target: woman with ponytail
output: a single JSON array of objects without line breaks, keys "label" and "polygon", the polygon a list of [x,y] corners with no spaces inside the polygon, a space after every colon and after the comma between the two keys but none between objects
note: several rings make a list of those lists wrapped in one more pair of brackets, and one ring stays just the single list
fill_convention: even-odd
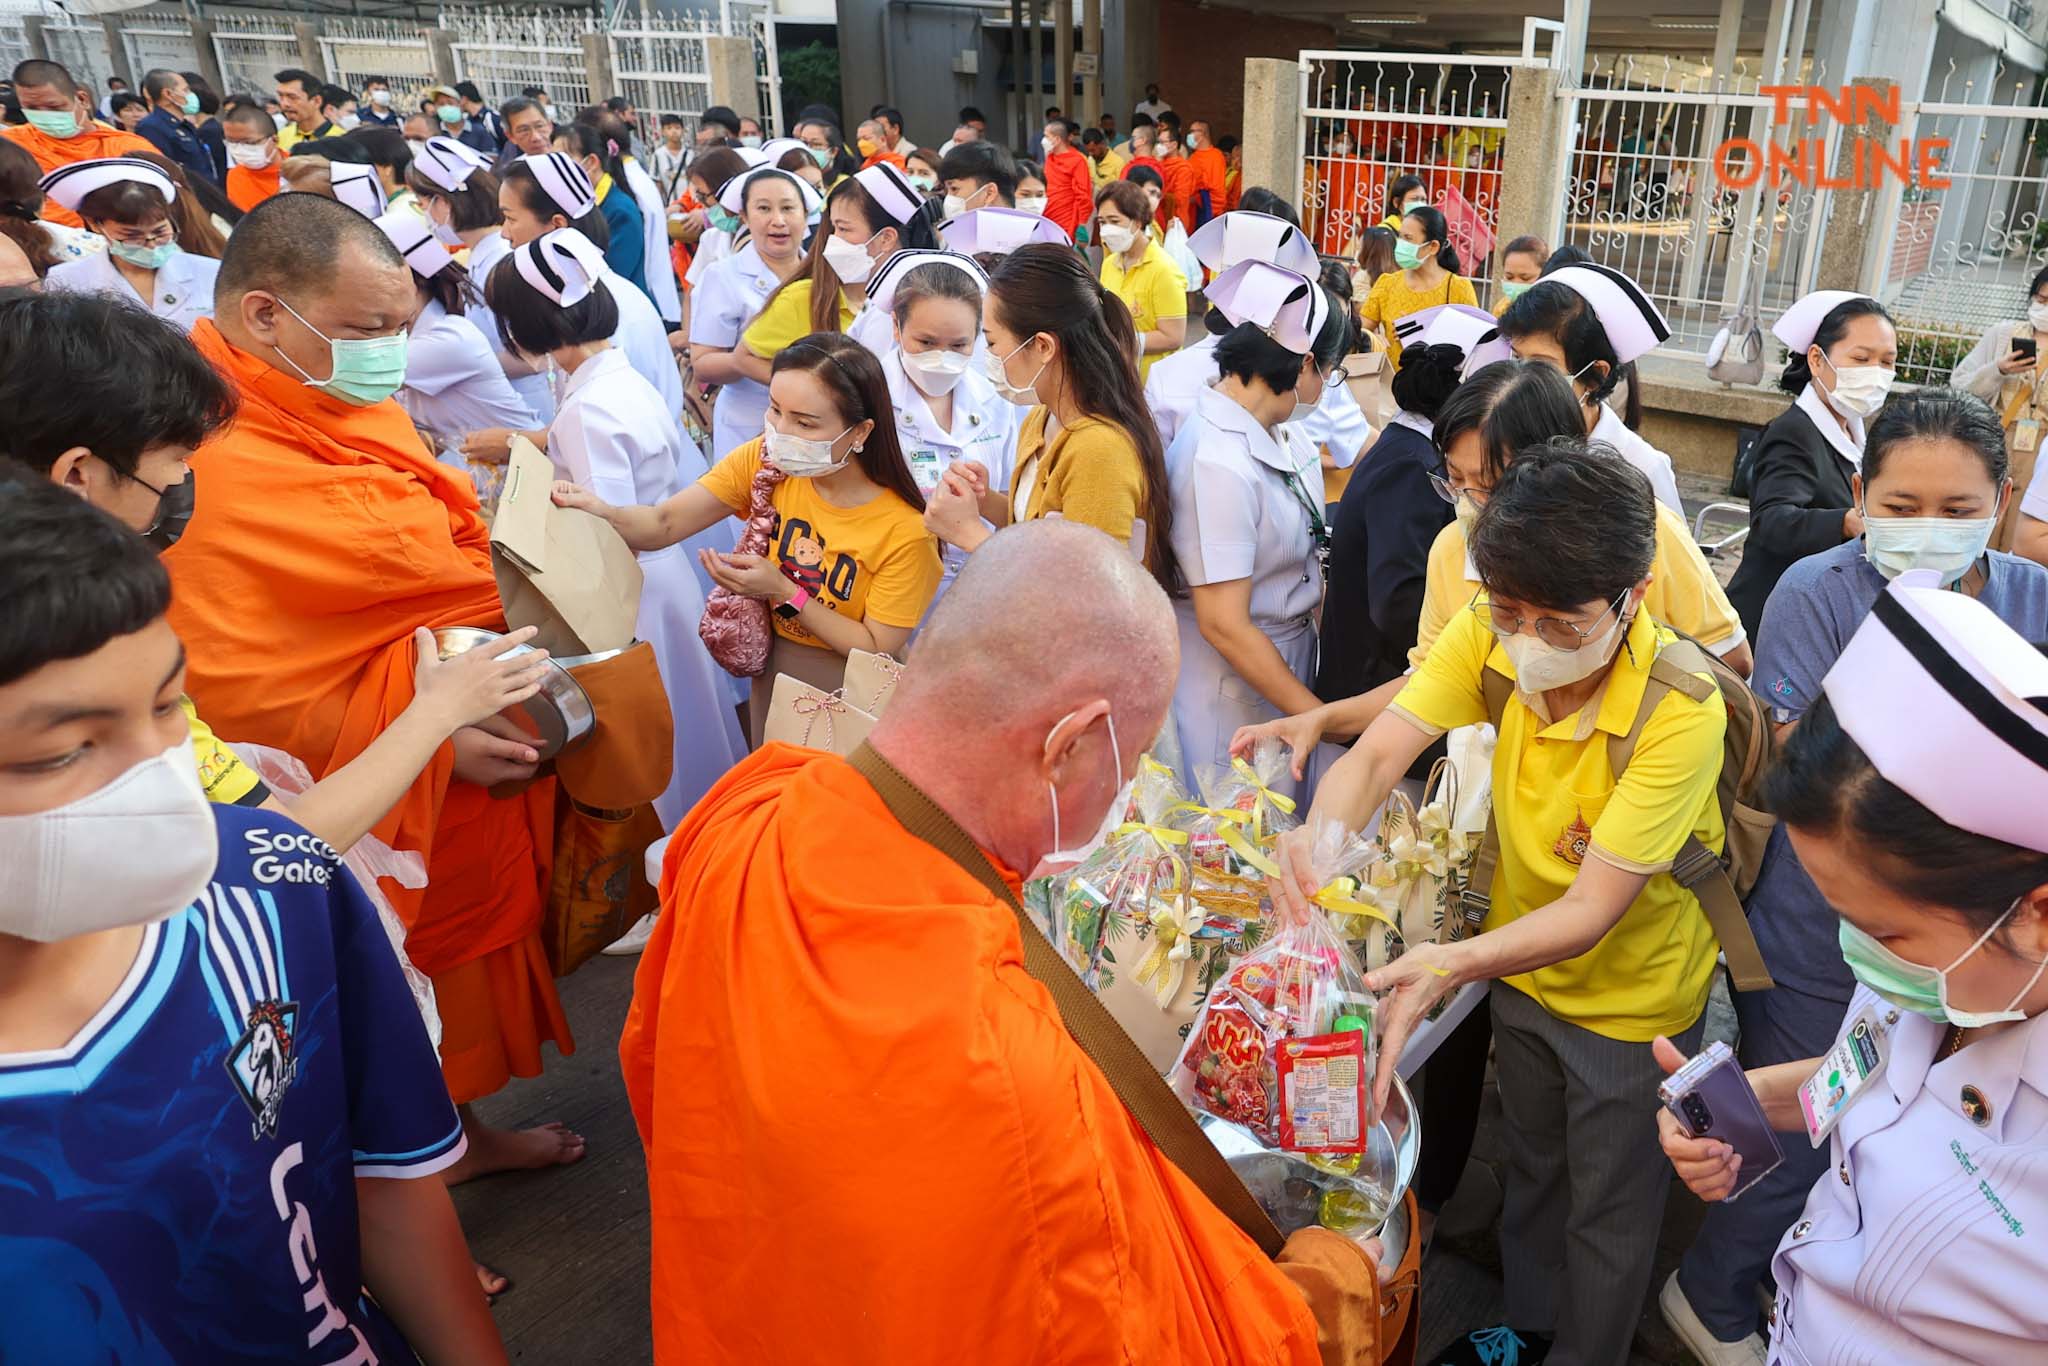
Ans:
[{"label": "woman with ponytail", "polygon": [[[1000,394],[1019,406],[1031,405],[1023,421],[1009,490],[992,489],[987,467],[968,459],[949,468],[927,506],[926,525],[943,540],[971,553],[996,527],[1057,513],[1130,543],[1168,593],[1179,596],[1185,587],[1172,542],[1171,496],[1159,434],[1143,402],[1136,368],[1134,323],[1128,308],[1093,277],[1084,259],[1070,247],[1034,242],[1005,255],[991,273],[982,313],[986,372]],[[1141,541],[1133,532],[1140,520],[1145,528]]]}]

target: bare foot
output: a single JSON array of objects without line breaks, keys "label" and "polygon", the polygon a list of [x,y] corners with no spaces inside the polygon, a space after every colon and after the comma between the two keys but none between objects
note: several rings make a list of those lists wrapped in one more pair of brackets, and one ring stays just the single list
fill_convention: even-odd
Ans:
[{"label": "bare foot", "polygon": [[473,1268],[481,1288],[487,1300],[492,1300],[509,1288],[509,1282],[506,1277],[480,1262],[473,1262]]},{"label": "bare foot", "polygon": [[585,1139],[559,1122],[513,1131],[489,1127],[474,1119],[465,1109],[463,1119],[469,1147],[462,1158],[443,1171],[444,1183],[450,1186],[503,1171],[532,1169],[575,1163],[585,1155]]}]

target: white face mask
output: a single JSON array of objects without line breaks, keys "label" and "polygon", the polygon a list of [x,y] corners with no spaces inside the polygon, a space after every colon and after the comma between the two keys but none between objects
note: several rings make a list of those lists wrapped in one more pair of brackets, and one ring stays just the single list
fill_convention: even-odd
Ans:
[{"label": "white face mask", "polygon": [[1824,395],[1832,407],[1845,416],[1866,420],[1881,410],[1896,373],[1891,369],[1879,366],[1860,366],[1836,368],[1822,352],[1821,358],[1833,375],[1833,386]]},{"label": "white face mask", "polygon": [[426,140],[417,140],[407,139],[406,144],[414,157],[416,159],[423,155],[427,144]]},{"label": "white face mask", "polygon": [[2048,304],[2038,303],[2031,303],[2027,312],[2028,323],[2038,332],[2048,332]]},{"label": "white face mask", "polygon": [[907,375],[920,391],[931,397],[943,396],[955,388],[968,369],[971,359],[968,354],[942,349],[933,349],[918,353],[898,351]]},{"label": "white face mask", "polygon": [[1035,385],[1049,363],[1042,365],[1029,384],[1021,386],[1013,385],[1008,377],[1007,364],[1029,344],[1030,338],[1006,356],[998,357],[991,351],[982,352],[982,363],[985,374],[1003,397],[1014,404],[1029,406],[1037,402]]},{"label": "white face mask", "polygon": [[839,438],[821,439],[804,438],[780,433],[771,426],[764,426],[764,453],[769,462],[791,477],[816,478],[835,473],[846,466],[851,456],[833,459],[833,448]]},{"label": "white face mask", "polygon": [[952,219],[967,211],[966,199],[958,195],[948,194],[944,197],[942,209],[944,219]]},{"label": "white face mask", "polygon": [[1865,556],[1888,581],[1910,570],[1923,569],[1939,572],[1944,587],[1957,582],[1985,553],[1996,522],[1995,516],[1976,519],[1872,516],[1865,510]]},{"label": "white face mask", "polygon": [[230,142],[225,145],[230,164],[252,170],[266,168],[271,162],[274,153],[267,144],[247,144]]},{"label": "white face mask", "polygon": [[371,103],[381,110],[387,107],[391,104],[391,93],[386,89],[380,89],[370,92]]},{"label": "white face mask", "polygon": [[337,121],[339,127],[346,131],[351,131],[357,128],[361,121],[358,114],[344,114]]},{"label": "white face mask", "polygon": [[[1093,836],[1081,845],[1071,848],[1062,847],[1058,791],[1051,783],[1047,784],[1052,814],[1053,848],[1032,872],[1031,879],[1036,879],[1076,867],[1103,844],[1120,823],[1128,809],[1137,774],[1134,772],[1130,780],[1124,782],[1106,809]],[[1121,775],[1121,753],[1112,717],[1106,717],[1117,775]],[[1052,736],[1072,713],[1057,721],[1045,740],[1045,750],[1049,755]]]},{"label": "white face mask", "polygon": [[1044,215],[1047,205],[1047,198],[1043,196],[1028,196],[1015,199],[1015,207],[1021,211],[1040,216]]},{"label": "white face mask", "polygon": [[1606,615],[1610,618],[1605,628],[1588,637],[1577,650],[1562,650],[1534,636],[1520,632],[1502,639],[1502,646],[1515,668],[1518,687],[1526,694],[1534,695],[1581,681],[1596,673],[1613,658],[1622,636],[1622,622],[1619,614],[1610,610]]},{"label": "white face mask", "polygon": [[852,284],[864,283],[873,271],[874,261],[868,252],[866,244],[854,244],[835,236],[827,239],[823,249],[825,260],[842,282]]},{"label": "white face mask", "polygon": [[1049,156],[1053,151],[1056,145],[1053,139],[1048,136],[1042,136],[1040,143],[1042,155]]},{"label": "white face mask", "polygon": [[758,135],[742,135],[740,141],[742,146],[749,149],[757,149],[762,146],[763,138]]},{"label": "white face mask", "polygon": [[1136,242],[1136,234],[1131,228],[1119,225],[1104,225],[1101,229],[1101,239],[1104,246],[1113,253],[1120,254],[1129,250]]},{"label": "white face mask", "polygon": [[205,886],[215,866],[219,846],[189,736],[157,756],[140,763],[90,795],[48,811],[0,817],[0,866],[8,870],[9,889],[0,899],[0,932],[44,943],[86,934],[162,920],[189,905]]}]

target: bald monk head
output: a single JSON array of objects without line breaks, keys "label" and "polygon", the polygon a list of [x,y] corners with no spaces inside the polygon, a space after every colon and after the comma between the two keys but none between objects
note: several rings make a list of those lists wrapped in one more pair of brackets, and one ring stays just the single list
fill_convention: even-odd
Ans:
[{"label": "bald monk head", "polygon": [[[392,336],[409,324],[417,305],[411,273],[397,249],[372,221],[333,200],[312,194],[290,193],[268,199],[244,216],[231,236],[220,264],[215,293],[215,323],[230,344],[283,372],[314,384],[336,383],[329,392],[352,403],[362,396],[368,373],[347,367],[337,376],[331,342]],[[396,373],[404,375],[402,352]]]},{"label": "bald monk head", "polygon": [[977,549],[918,637],[913,658],[870,743],[1009,869],[1028,875],[1046,853],[1088,841],[1165,722],[1179,667],[1178,637],[1173,610],[1155,580],[1124,546],[1093,528],[1060,520],[1038,520],[1003,529]]},{"label": "bald monk head", "polygon": [[[43,128],[53,136],[69,137],[90,124],[92,115],[83,98],[84,93],[66,68],[58,63],[37,58],[19,62],[13,69],[11,79],[22,110],[55,115],[71,114],[76,120],[75,126],[64,128]],[[31,118],[30,123],[44,123]]]}]

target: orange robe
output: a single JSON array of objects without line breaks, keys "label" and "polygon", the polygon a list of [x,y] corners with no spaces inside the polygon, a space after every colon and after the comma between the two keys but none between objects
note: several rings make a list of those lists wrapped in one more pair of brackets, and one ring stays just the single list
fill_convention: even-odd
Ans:
[{"label": "orange robe", "polygon": [[1317,1366],[1316,1326],[1303,1297],[1149,1140],[1063,1027],[1049,992],[1024,970],[1017,919],[964,872],[903,829],[864,778],[839,758],[771,743],[728,773],[680,826],[666,854],[658,925],[642,959],[619,1053],[646,1156],[652,1221],[652,1314],[658,1364],[832,1362],[837,1366],[1020,1366],[1044,1361]]},{"label": "orange robe", "polygon": [[1206,191],[1209,197],[1207,217],[1217,216],[1226,210],[1229,168],[1227,159],[1221,151],[1211,146],[1203,146],[1187,157],[1193,181],[1192,193],[1197,194]]},{"label": "orange robe", "polygon": [[[233,348],[208,319],[194,326],[192,339],[240,394],[239,416],[197,452],[192,463],[203,503],[166,561],[174,578],[171,620],[189,651],[189,693],[221,735],[285,749],[322,778],[359,754],[411,701],[416,654],[412,630],[460,625],[505,629],[484,524],[468,477],[432,457],[395,401],[358,409]],[[445,744],[398,804],[373,830],[393,848],[421,852],[430,878],[425,891],[386,887],[408,929],[407,954],[434,982],[444,1027],[443,1072],[458,1104],[489,1094],[513,1075],[538,1075],[541,1042],[552,1038],[565,1054],[573,1048],[538,933],[552,854],[553,782],[536,783],[514,798],[493,801],[480,787],[453,779],[453,746]]]},{"label": "orange robe", "polygon": [[1173,212],[1181,221],[1187,231],[1192,232],[1196,226],[1193,198],[1197,185],[1192,165],[1184,155],[1161,161],[1165,195],[1173,201]]},{"label": "orange robe", "polygon": [[239,209],[246,212],[279,193],[281,188],[281,162],[268,167],[251,169],[237,165],[230,166],[225,181],[225,190],[230,201]]},{"label": "orange robe", "polygon": [[[0,128],[0,135],[11,139],[30,153],[43,175],[74,162],[140,153],[155,155],[159,149],[142,137],[95,123],[83,132],[69,139],[52,138],[29,125]],[[78,227],[83,223],[76,213],[46,199],[39,214],[42,218],[67,226]]]}]

